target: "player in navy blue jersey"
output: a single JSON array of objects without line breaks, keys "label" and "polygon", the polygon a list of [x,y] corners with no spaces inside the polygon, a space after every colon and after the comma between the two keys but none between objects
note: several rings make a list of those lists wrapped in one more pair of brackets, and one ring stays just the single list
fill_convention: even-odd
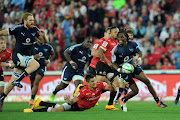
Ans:
[{"label": "player in navy blue jersey", "polygon": [[[138,63],[141,59],[142,53],[138,46],[135,42],[129,41],[128,40],[128,34],[126,32],[122,31],[118,33],[118,39],[119,43],[112,51],[112,61],[116,60],[117,62],[118,60],[118,65],[121,69],[122,64],[127,62],[133,65],[134,65],[134,70],[133,77],[138,79],[146,84],[150,92],[153,96],[157,104],[157,106],[165,108],[165,107],[169,107],[161,101],[159,99],[150,81],[145,74],[142,69],[140,65],[138,65]],[[132,93],[128,93],[126,96],[121,99],[120,98],[120,103],[123,104],[125,104],[126,101],[131,98],[130,95]],[[120,89],[126,87],[121,83],[119,90],[121,93],[123,90],[124,89]],[[137,90],[137,92],[136,95],[138,92]],[[119,94],[118,97],[120,96]]]},{"label": "player in navy blue jersey", "polygon": [[31,84],[31,92],[32,90],[31,96],[31,100],[29,101],[29,105],[33,105],[34,103],[35,96],[38,91],[38,89],[39,83],[44,76],[44,72],[45,74],[47,64],[50,63],[51,59],[52,61],[55,56],[55,54],[54,50],[50,44],[44,43],[44,41],[42,41],[38,39],[37,38],[37,42],[34,43],[32,50],[32,55],[34,55],[39,54],[40,58],[40,60],[37,60],[40,65],[40,67],[34,72],[29,75],[30,76]]},{"label": "player in navy blue jersey", "polygon": [[55,98],[56,93],[61,90],[65,88],[69,85],[69,84],[72,79],[74,83],[76,88],[77,88],[78,85],[83,83],[84,79],[84,67],[87,62],[90,62],[91,58],[91,51],[90,47],[92,46],[92,39],[88,37],[89,38],[86,38],[82,44],[78,44],[70,47],[65,50],[64,55],[67,61],[67,62],[64,67],[63,70],[61,78],[61,82],[55,89],[52,93],[50,97],[50,101],[53,102]]},{"label": "player in navy blue jersey", "polygon": [[22,16],[21,21],[22,22],[18,25],[5,30],[0,31],[0,36],[14,35],[16,40],[15,46],[13,50],[12,57],[13,62],[15,65],[15,67],[13,71],[13,74],[10,81],[6,87],[3,94],[1,94],[0,103],[0,108],[1,110],[2,106],[4,100],[7,96],[9,92],[13,89],[14,85],[20,88],[24,87],[19,82],[25,77],[33,72],[38,69],[40,65],[39,64],[39,63],[33,58],[38,56],[31,56],[31,49],[35,40],[35,38],[37,38],[41,40],[45,40],[46,42],[50,42],[49,41],[45,35],[45,32],[42,30],[38,31],[40,30],[35,26],[34,25],[34,18],[32,14],[30,13],[24,13]]}]

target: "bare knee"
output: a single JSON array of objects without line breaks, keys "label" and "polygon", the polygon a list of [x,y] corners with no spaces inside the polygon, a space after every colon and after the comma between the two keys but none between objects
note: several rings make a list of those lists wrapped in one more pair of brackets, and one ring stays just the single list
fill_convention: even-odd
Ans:
[{"label": "bare knee", "polygon": [[139,89],[138,88],[134,90],[133,91],[136,96],[139,92]]}]

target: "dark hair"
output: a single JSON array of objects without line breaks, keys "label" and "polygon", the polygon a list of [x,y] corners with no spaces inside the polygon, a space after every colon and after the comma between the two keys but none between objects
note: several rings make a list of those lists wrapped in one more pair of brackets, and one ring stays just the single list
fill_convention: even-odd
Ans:
[{"label": "dark hair", "polygon": [[122,29],[120,29],[117,35],[117,36],[121,33],[123,33],[127,39],[128,41],[129,39],[129,37],[126,31]]},{"label": "dark hair", "polygon": [[105,30],[105,32],[106,32],[111,29],[111,27],[107,27]]},{"label": "dark hair", "polygon": [[117,28],[119,27],[114,26],[110,28],[110,32],[112,32],[112,30]]},{"label": "dark hair", "polygon": [[89,73],[88,73],[85,78],[87,83],[88,82],[91,81],[89,80],[95,77],[93,74]]},{"label": "dark hair", "polygon": [[133,29],[132,28],[128,28],[124,30],[128,33],[134,34],[133,33]]}]

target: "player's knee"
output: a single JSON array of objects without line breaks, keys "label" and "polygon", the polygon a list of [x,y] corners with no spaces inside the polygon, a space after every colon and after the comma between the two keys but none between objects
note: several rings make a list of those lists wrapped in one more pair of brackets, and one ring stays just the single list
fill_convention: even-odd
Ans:
[{"label": "player's knee", "polygon": [[150,85],[151,87],[151,83],[149,79],[145,79],[144,83],[149,87]]},{"label": "player's knee", "polygon": [[36,87],[40,86],[39,85],[39,81],[36,81],[35,84]]}]

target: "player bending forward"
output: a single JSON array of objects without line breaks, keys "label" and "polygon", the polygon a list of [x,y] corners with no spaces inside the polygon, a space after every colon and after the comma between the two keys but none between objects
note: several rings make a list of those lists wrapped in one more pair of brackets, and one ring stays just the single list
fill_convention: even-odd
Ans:
[{"label": "player bending forward", "polygon": [[[101,95],[102,91],[103,90],[107,90],[114,91],[115,89],[112,84],[107,84],[104,82],[96,82],[94,75],[90,74],[87,74],[85,79],[86,79],[87,84],[81,89],[80,90],[76,96],[71,99],[69,95],[64,96],[65,103],[61,105],[55,103],[51,103],[45,102],[40,99],[37,99],[37,100],[33,106],[32,105],[31,109],[24,109],[24,112],[50,112],[67,111],[83,111],[90,108],[95,106],[95,105],[98,101]],[[45,106],[45,108],[38,109],[34,109],[41,106]]]}]

